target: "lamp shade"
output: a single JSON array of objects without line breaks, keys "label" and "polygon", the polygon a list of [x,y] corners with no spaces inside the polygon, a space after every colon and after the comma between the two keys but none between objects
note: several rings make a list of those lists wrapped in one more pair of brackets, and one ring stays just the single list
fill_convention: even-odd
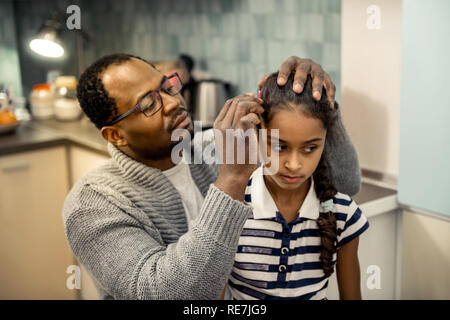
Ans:
[{"label": "lamp shade", "polygon": [[45,23],[40,29],[36,37],[30,41],[29,45],[32,50],[37,53],[43,56],[54,58],[61,57],[64,53],[64,49],[60,43],[58,36],[59,29],[59,25],[57,22],[50,20]]}]

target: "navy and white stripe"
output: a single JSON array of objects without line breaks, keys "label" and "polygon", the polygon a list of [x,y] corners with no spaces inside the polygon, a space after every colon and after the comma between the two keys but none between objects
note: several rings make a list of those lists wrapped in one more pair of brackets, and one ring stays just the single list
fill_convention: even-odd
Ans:
[{"label": "navy and white stripe", "polygon": [[[245,201],[253,207],[253,214],[246,222],[239,241],[238,249],[231,275],[228,282],[226,297],[237,299],[321,299],[326,298],[328,279],[323,272],[319,261],[321,241],[318,232],[317,220],[320,212],[320,203],[314,191],[314,182],[311,177],[311,186],[299,212],[298,216],[294,221],[287,223],[276,207],[275,203],[265,186],[261,166],[253,173],[246,190]],[[337,193],[333,200],[334,204],[334,213],[337,220],[337,243],[338,249],[358,236],[369,227],[369,223],[356,204],[348,195]],[[336,264],[337,254],[333,255],[333,264]]]}]

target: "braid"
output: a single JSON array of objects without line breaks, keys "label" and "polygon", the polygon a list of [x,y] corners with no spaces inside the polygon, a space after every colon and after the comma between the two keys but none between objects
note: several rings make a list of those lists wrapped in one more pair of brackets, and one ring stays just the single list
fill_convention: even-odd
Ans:
[{"label": "braid", "polygon": [[[320,261],[322,268],[326,276],[329,277],[334,271],[332,264],[333,255],[337,250],[336,244],[337,240],[337,230],[336,219],[332,211],[328,212],[321,212],[317,222],[319,229],[319,234],[321,238]],[[328,173],[328,165],[325,157],[325,153],[323,153],[318,165],[313,175],[315,189],[318,199],[322,202],[332,199],[336,195],[337,191],[330,180]]]}]

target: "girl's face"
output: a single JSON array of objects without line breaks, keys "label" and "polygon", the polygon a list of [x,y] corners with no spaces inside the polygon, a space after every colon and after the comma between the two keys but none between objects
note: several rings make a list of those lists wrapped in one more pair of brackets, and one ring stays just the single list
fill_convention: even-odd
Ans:
[{"label": "girl's face", "polygon": [[[307,116],[300,110],[298,106],[294,108],[284,109],[275,109],[269,122],[265,124],[268,133],[267,152],[270,157],[271,150],[278,150],[279,154],[279,168],[276,174],[266,176],[272,183],[276,184],[279,188],[287,190],[293,190],[299,188],[314,172],[320,160],[325,144],[326,131],[321,120]],[[271,132],[272,129],[279,129],[279,140]],[[272,143],[270,136],[274,137]],[[300,108],[305,108],[301,105]]]}]

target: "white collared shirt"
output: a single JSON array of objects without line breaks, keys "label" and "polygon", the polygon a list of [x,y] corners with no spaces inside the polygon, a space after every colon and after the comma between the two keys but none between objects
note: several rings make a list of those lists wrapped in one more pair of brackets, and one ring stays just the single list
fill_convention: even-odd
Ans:
[{"label": "white collared shirt", "polygon": [[171,168],[163,171],[162,172],[170,181],[174,186],[179,193],[182,201],[183,206],[185,210],[188,224],[188,228],[191,229],[192,224],[195,219],[199,214],[204,199],[200,191],[194,181],[191,175],[190,168],[183,154],[182,160],[178,164]]},{"label": "white collared shirt", "polygon": [[[253,214],[246,222],[240,238],[233,268],[228,283],[225,298],[244,299],[326,299],[326,291],[328,284],[328,280],[321,267],[319,258],[321,241],[318,231],[317,220],[321,209],[319,200],[316,195],[312,177],[310,187],[297,216],[294,221],[287,223],[279,211],[265,184],[263,176],[263,167],[258,167],[250,179],[246,189],[245,200],[253,209]],[[338,192],[333,199],[334,205],[333,211],[337,221],[337,245],[338,249],[358,236],[367,229],[369,225],[367,220],[355,202],[347,195]],[[335,266],[337,255],[333,254],[333,266]]]}]

